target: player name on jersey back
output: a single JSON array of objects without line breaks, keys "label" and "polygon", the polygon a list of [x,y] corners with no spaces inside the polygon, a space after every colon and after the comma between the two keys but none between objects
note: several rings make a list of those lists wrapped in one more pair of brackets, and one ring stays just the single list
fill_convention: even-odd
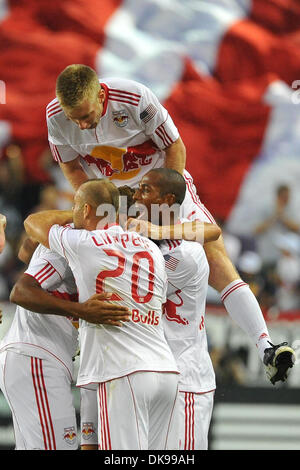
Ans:
[{"label": "player name on jersey back", "polygon": [[80,364],[77,385],[84,385],[110,380],[139,371],[156,371],[178,373],[177,365],[165,338],[162,320],[162,307],[166,299],[167,280],[163,255],[157,246],[150,240],[134,232],[125,232],[120,225],[112,224],[104,230],[76,230],[56,225],[51,228],[49,234],[49,245],[68,259],[78,287],[80,301],[84,301],[93,295],[108,292],[112,294],[110,301],[126,306],[131,312],[131,318],[120,327],[105,324],[93,325],[83,320],[80,327],[80,341],[81,345]]}]

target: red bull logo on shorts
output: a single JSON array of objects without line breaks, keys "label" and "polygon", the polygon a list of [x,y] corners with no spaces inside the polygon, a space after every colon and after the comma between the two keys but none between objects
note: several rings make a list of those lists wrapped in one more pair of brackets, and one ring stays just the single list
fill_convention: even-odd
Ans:
[{"label": "red bull logo on shorts", "polygon": [[94,423],[92,422],[87,422],[82,424],[82,428],[81,430],[82,436],[84,440],[88,440],[95,434],[95,430]]},{"label": "red bull logo on shorts", "polygon": [[77,434],[76,433],[74,425],[73,427],[65,428],[64,429],[64,433],[63,437],[66,442],[71,445],[74,443],[77,438]]}]

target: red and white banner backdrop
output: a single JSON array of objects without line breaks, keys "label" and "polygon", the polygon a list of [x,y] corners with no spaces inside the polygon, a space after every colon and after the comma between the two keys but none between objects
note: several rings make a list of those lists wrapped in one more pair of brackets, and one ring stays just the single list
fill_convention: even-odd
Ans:
[{"label": "red and white banner backdrop", "polygon": [[64,67],[72,63],[83,63],[94,67],[100,76],[122,76],[143,82],[155,92],[172,115],[187,148],[187,168],[194,178],[200,197],[215,216],[240,223],[239,212],[245,202],[252,203],[256,195],[271,194],[272,184],[282,180],[282,169],[288,170],[286,177],[291,185],[295,184],[299,174],[299,97],[297,81],[300,77],[300,4],[298,0],[189,0],[183,2],[178,0],[51,0],[2,0],[0,7],[0,79],[5,85],[5,104],[0,104],[0,132],[10,132],[11,138],[22,145],[28,177],[37,181],[47,181],[47,176],[39,163],[40,154],[47,146],[47,132],[45,122],[45,106],[54,96],[56,77]]}]

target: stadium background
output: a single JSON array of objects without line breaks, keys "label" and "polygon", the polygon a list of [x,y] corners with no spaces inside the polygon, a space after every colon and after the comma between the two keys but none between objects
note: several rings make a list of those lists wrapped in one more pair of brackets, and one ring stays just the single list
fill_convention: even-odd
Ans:
[{"label": "stadium background", "polygon": [[[54,96],[55,81],[59,72],[70,63],[83,63],[95,67],[100,77],[121,76],[141,81],[154,91],[173,117],[187,148],[187,168],[192,175],[201,198],[223,228],[227,249],[244,278],[249,283],[261,303],[274,342],[288,341],[297,348],[300,341],[300,316],[299,289],[300,279],[298,234],[286,232],[276,243],[279,257],[269,278],[264,270],[264,253],[260,251],[255,229],[264,214],[273,209],[276,186],[286,183],[292,191],[288,214],[299,225],[299,201],[300,98],[298,89],[300,85],[300,3],[296,0],[131,0],[51,0],[0,0],[0,212],[7,216],[7,245],[0,258],[0,306],[4,312],[0,333],[1,338],[9,326],[14,310],[8,301],[10,289],[24,267],[15,257],[23,235],[23,218],[32,211],[48,208],[67,208],[72,204],[72,192],[52,158],[48,147],[44,108]],[[210,440],[210,449],[299,449],[300,425],[299,395],[300,381],[298,364],[292,371],[289,382],[272,387],[266,380],[255,347],[225,313],[217,293],[209,289],[206,327],[218,384]],[[13,448],[13,437],[10,415],[6,402],[0,393],[0,449]],[[74,398],[78,407],[78,393],[74,388]]]}]

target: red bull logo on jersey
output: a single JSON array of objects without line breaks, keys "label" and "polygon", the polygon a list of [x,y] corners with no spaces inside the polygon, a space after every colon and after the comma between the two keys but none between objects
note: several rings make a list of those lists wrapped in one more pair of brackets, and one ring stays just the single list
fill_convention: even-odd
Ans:
[{"label": "red bull logo on jersey", "polygon": [[77,439],[77,436],[74,425],[73,427],[65,428],[64,429],[64,433],[63,437],[66,442],[71,445],[75,442],[75,439]]},{"label": "red bull logo on jersey", "polygon": [[95,164],[102,174],[106,177],[112,177],[114,174],[119,172],[119,170],[113,169],[112,165],[110,162],[100,158],[96,159],[90,155],[85,155],[84,160],[89,164],[87,165],[94,164]]},{"label": "red bull logo on jersey", "polygon": [[95,164],[102,174],[107,178],[125,180],[135,177],[140,171],[142,167],[152,164],[152,155],[156,153],[158,149],[152,141],[153,140],[149,140],[139,145],[126,148],[121,148],[109,146],[104,146],[98,145],[93,148],[91,152],[83,157],[88,165]]},{"label": "red bull logo on jersey", "polygon": [[95,427],[93,422],[87,422],[82,424],[81,433],[84,440],[89,440],[95,433]]},{"label": "red bull logo on jersey", "polygon": [[140,310],[135,309],[133,310],[132,311],[132,321],[135,323],[142,323],[150,325],[154,325],[154,326],[159,324],[159,316],[154,312],[156,311],[148,311],[148,314],[143,314],[138,311]]},{"label": "red bull logo on jersey", "polygon": [[113,121],[116,126],[119,127],[124,127],[127,125],[128,121],[129,118],[127,114],[124,110],[122,110],[118,111],[112,112]]},{"label": "red bull logo on jersey", "polygon": [[175,293],[170,296],[167,301],[164,308],[164,312],[165,317],[168,321],[172,321],[182,325],[188,325],[189,321],[185,318],[180,315],[177,311],[177,308],[182,306],[183,304],[183,300],[179,294],[182,292],[178,289]]}]

